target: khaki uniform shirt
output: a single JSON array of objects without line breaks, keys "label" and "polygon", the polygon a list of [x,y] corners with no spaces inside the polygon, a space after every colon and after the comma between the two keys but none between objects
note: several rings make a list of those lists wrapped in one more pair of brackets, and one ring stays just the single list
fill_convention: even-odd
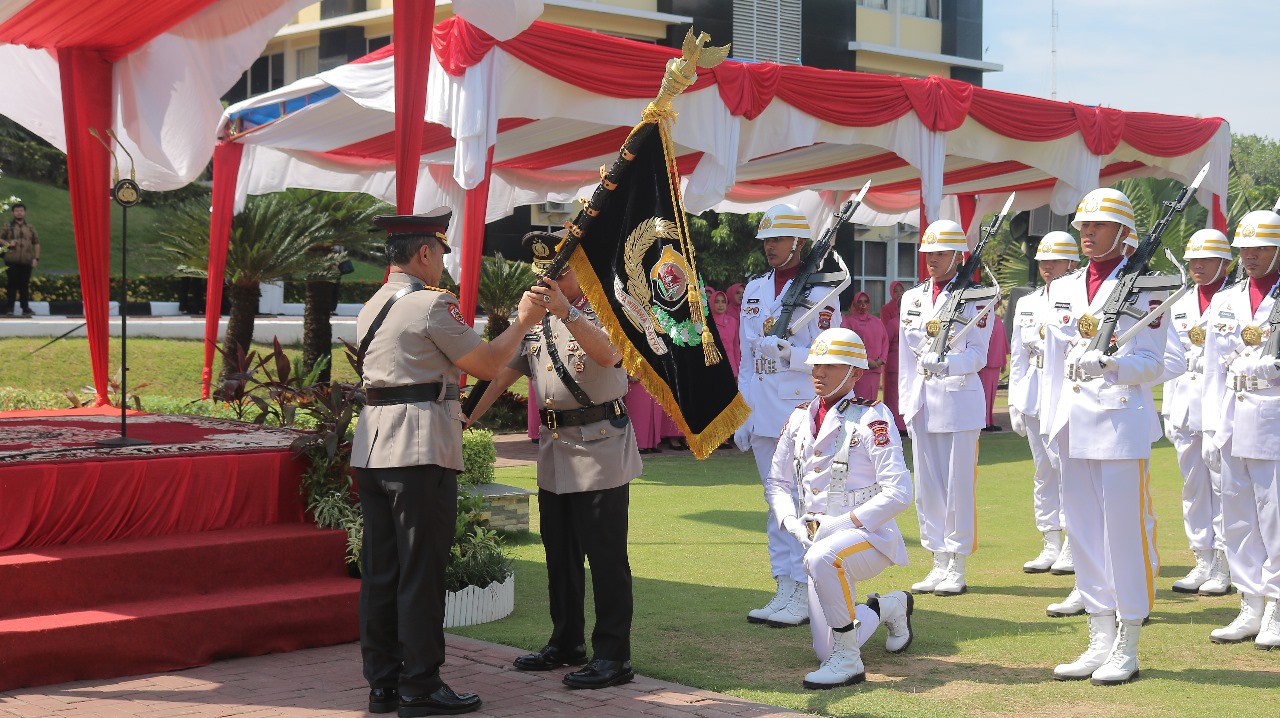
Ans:
[{"label": "khaki uniform shirt", "polygon": [[[620,420],[605,420],[572,427],[542,428],[538,464],[538,488],[557,494],[610,489],[624,485],[643,471],[633,427],[629,419],[624,423]],[[549,314],[542,321],[550,323],[553,339],[561,361],[573,378],[591,399],[593,405],[622,399],[628,386],[626,371],[620,367],[599,365],[584,353],[573,337],[571,328],[587,321],[599,327],[600,321],[585,300],[577,304],[583,316],[570,325]],[[544,343],[542,323],[526,334],[518,356],[512,360],[510,367],[530,377],[535,393],[542,401],[541,409],[566,410],[583,408],[555,371]]]},{"label": "khaki uniform shirt", "polygon": [[[483,343],[481,337],[464,321],[455,296],[447,292],[428,288],[408,294],[395,302],[369,347],[363,365],[365,387],[389,387],[431,382],[458,385],[461,373],[454,362]],[[457,399],[384,406],[366,406],[360,414],[353,442],[351,465],[358,468],[387,468],[430,464],[462,471],[462,413]],[[394,294],[411,283],[421,284],[420,280],[403,273],[392,273],[383,287],[364,305],[357,318],[357,343],[362,342],[374,319]]]},{"label": "khaki uniform shirt", "polygon": [[31,265],[36,257],[36,249],[39,245],[38,235],[34,227],[24,221],[14,220],[0,225],[0,241],[8,243],[9,247],[3,258],[6,264],[14,264]]}]

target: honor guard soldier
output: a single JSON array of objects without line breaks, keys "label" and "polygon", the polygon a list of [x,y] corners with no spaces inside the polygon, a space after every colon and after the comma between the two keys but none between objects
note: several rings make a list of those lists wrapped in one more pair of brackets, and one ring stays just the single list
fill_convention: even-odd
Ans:
[{"label": "honor guard soldier", "polygon": [[[1033,459],[1033,510],[1036,527],[1043,537],[1042,550],[1037,557],[1023,564],[1024,573],[1043,573],[1052,570],[1069,546],[1063,531],[1060,474],[1057,458],[1050,456],[1047,438],[1041,428],[1049,422],[1041,420],[1048,410],[1042,412],[1040,388],[1044,364],[1044,331],[1051,314],[1046,304],[1048,287],[1054,280],[1075,269],[1079,261],[1078,246],[1073,236],[1063,231],[1052,231],[1041,239],[1034,258],[1045,285],[1019,299],[1015,307],[1011,341],[1011,357],[1008,387],[1010,418],[1013,430],[1021,436],[1027,437]],[[1068,572],[1065,565],[1059,565],[1058,570],[1063,573],[1074,572],[1073,565]],[[1082,603],[1078,610],[1084,612]]]},{"label": "honor guard soldier", "polygon": [[1280,618],[1276,614],[1280,596],[1280,475],[1280,368],[1274,355],[1264,350],[1275,330],[1273,303],[1280,277],[1280,214],[1264,210],[1247,213],[1239,223],[1233,240],[1248,279],[1216,295],[1206,315],[1204,402],[1202,408],[1204,460],[1210,469],[1221,469],[1226,552],[1233,582],[1240,593],[1241,611],[1229,625],[1211,632],[1212,642],[1231,643],[1254,639],[1258,649],[1280,648]]},{"label": "honor guard soldier", "polygon": [[[827,689],[861,682],[866,678],[860,648],[883,622],[887,630],[886,649],[895,654],[903,651],[912,643],[911,618],[914,598],[904,591],[869,595],[865,604],[856,604],[857,582],[871,579],[891,565],[907,565],[906,547],[894,517],[911,505],[911,485],[893,415],[882,403],[856,397],[852,389],[869,365],[863,341],[854,331],[838,327],[823,331],[815,340],[805,362],[812,367],[812,387],[817,396],[794,409],[783,429],[765,486],[774,522],[805,548],[803,560],[809,579],[808,598],[814,649],[823,664],[805,677],[804,688]],[[794,500],[799,490],[800,506]]]},{"label": "honor guard soldier", "polygon": [[[1087,268],[1056,279],[1047,290],[1047,306],[1053,320],[1048,324],[1045,345],[1045,378],[1040,405],[1052,411],[1049,433],[1060,461],[1066,528],[1072,538],[1077,584],[1088,613],[1089,647],[1074,661],[1056,666],[1053,676],[1059,680],[1091,679],[1097,685],[1124,683],[1138,676],[1137,648],[1141,630],[1154,598],[1154,544],[1148,530],[1153,517],[1149,508],[1148,465],[1152,443],[1162,435],[1151,389],[1161,375],[1165,333],[1158,319],[1150,321],[1113,355],[1088,348],[1125,259],[1124,237],[1134,229],[1133,207],[1125,194],[1104,187],[1090,192],[1080,203],[1072,225],[1079,230],[1083,252],[1091,261]],[[1137,301],[1143,309],[1159,305],[1158,293],[1144,293]],[[1115,329],[1118,337],[1137,321],[1121,313]]]},{"label": "honor guard soldier", "polygon": [[403,717],[471,712],[480,707],[481,699],[472,693],[455,694],[438,674],[445,659],[444,622],[445,570],[454,536],[457,496],[456,474],[463,469],[461,412],[458,398],[460,371],[483,378],[491,377],[513,357],[523,335],[544,313],[527,298],[521,301],[515,323],[492,342],[487,343],[467,324],[453,295],[438,287],[448,243],[449,209],[443,208],[426,216],[379,216],[374,221],[388,232],[386,251],[390,267],[387,281],[361,309],[357,321],[361,371],[367,402],[357,421],[351,454],[364,522],[359,605],[360,639],[365,677],[370,686],[369,712],[397,712]]},{"label": "honor guard soldier", "polygon": [[1205,381],[1204,349],[1208,319],[1206,312],[1213,297],[1224,285],[1232,258],[1231,248],[1225,235],[1216,229],[1201,229],[1190,237],[1183,255],[1196,290],[1184,295],[1172,306],[1164,361],[1166,370],[1162,409],[1166,436],[1174,446],[1184,481],[1182,495],[1184,526],[1196,563],[1187,575],[1171,584],[1175,592],[1216,596],[1228,594],[1231,586],[1230,573],[1225,551],[1220,472],[1208,468],[1202,461],[1202,406]]},{"label": "honor guard soldier", "polygon": [[[799,209],[786,203],[772,206],[762,217],[757,231],[770,271],[748,283],[743,294],[739,335],[742,361],[738,375],[738,388],[752,412],[734,438],[740,450],[752,449],[762,483],[766,480],[784,421],[794,408],[809,397],[812,390],[806,358],[816,334],[840,323],[838,300],[827,287],[814,286],[805,297],[820,307],[815,321],[788,329],[795,331],[787,340],[768,335],[783,312],[782,299],[799,270],[803,246],[812,238],[808,220]],[[809,621],[807,576],[804,572],[802,545],[770,519],[766,533],[771,570],[777,585],[776,593],[764,607],[748,612],[748,621],[777,627],[798,626]]]},{"label": "honor guard soldier", "polygon": [[[546,646],[536,653],[516,658],[514,668],[524,671],[544,671],[568,665],[585,667],[564,675],[563,682],[571,688],[593,689],[628,683],[634,676],[630,661],[630,633],[633,611],[632,579],[628,554],[629,482],[643,472],[636,437],[622,400],[629,386],[619,353],[583,293],[573,268],[554,278],[545,275],[566,232],[555,233],[531,232],[522,239],[542,280],[525,294],[546,311],[540,325],[526,335],[518,357],[499,372],[472,414],[473,422],[520,376],[528,375],[533,392],[543,401],[537,472],[539,517],[547,567],[552,632]],[[593,658],[587,663],[584,609],[584,558],[589,562],[594,590],[596,624],[591,635]]]},{"label": "honor guard soldier", "polygon": [[985,425],[985,395],[977,372],[986,365],[992,326],[989,315],[977,318],[985,305],[973,301],[965,305],[965,314],[973,325],[941,358],[927,349],[940,327],[936,316],[950,297],[949,287],[968,247],[964,230],[953,220],[940,220],[928,225],[920,246],[929,279],[904,293],[900,308],[899,392],[900,406],[912,443],[915,477],[915,502],[920,528],[921,545],[932,554],[932,568],[924,578],[911,586],[912,592],[951,596],[967,592],[966,559],[977,550],[975,493],[977,448],[980,431]]}]

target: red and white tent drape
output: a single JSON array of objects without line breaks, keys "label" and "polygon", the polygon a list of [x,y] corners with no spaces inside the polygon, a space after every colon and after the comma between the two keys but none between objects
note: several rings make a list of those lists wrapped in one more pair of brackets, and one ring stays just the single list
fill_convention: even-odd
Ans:
[{"label": "red and white tent drape", "polygon": [[[855,221],[874,225],[948,217],[969,224],[1018,191],[1017,210],[1048,204],[1059,213],[1071,212],[1085,192],[1126,177],[1153,176],[1190,180],[1208,160],[1213,165],[1198,197],[1210,207],[1213,225],[1224,229],[1230,129],[1225,121],[1129,112],[1007,94],[943,78],[915,79],[801,67],[728,61],[701,73],[697,83],[676,100],[675,141],[688,210],[757,211],[785,199],[826,222],[839,204],[869,178],[873,188]],[[417,161],[395,151],[398,91],[395,47],[226,109],[221,130],[226,145],[245,147],[236,173],[215,173],[215,185],[234,182],[237,204],[246,196],[294,187],[365,192],[391,201],[397,177],[415,176],[414,207],[418,212],[442,205],[464,208],[462,223],[454,222],[451,272],[460,277],[467,317],[474,317],[474,288],[486,222],[506,216],[517,206],[586,197],[659,85],[666,61],[678,50],[537,22],[512,39],[498,41],[456,16],[435,26],[427,75],[425,120]],[[231,200],[214,212],[232,210]]]},{"label": "red and white tent drape", "polygon": [[[76,246],[97,404],[106,404],[109,383],[107,349],[111,155],[88,131],[112,129],[135,162],[138,183],[147,190],[171,190],[191,182],[204,170],[215,143],[221,97],[260,54],[272,36],[309,0],[166,0],[157,3],[128,0],[0,0],[0,67],[5,68],[5,89],[0,95],[0,112],[66,152]],[[121,153],[122,174],[127,177],[130,163]]]}]

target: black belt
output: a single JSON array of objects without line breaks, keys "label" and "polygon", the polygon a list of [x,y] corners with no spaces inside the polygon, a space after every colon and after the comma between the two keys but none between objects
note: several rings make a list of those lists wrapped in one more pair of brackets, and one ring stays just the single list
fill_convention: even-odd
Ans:
[{"label": "black belt", "polygon": [[433,402],[440,399],[442,387],[444,393],[443,400],[457,400],[459,396],[459,386],[451,384],[445,387],[441,382],[431,382],[389,387],[369,387],[365,389],[366,395],[366,405],[373,406],[380,406],[426,402]]},{"label": "black belt", "polygon": [[543,426],[552,429],[567,426],[578,426],[619,417],[626,416],[627,412],[622,400],[618,399],[607,403],[576,409],[558,411],[543,409],[539,410],[540,419]]}]

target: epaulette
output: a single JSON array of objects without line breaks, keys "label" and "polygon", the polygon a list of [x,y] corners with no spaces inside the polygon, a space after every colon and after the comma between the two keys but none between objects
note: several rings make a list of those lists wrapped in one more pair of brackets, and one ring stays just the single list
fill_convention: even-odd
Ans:
[{"label": "epaulette", "polygon": [[859,405],[867,407],[872,407],[881,403],[880,400],[870,400],[859,396],[854,398],[847,398],[841,401],[837,406],[837,411],[842,414],[850,405]]},{"label": "epaulette", "polygon": [[423,289],[437,292],[457,297],[451,290],[429,285],[422,285]]},{"label": "epaulette", "polygon": [[908,291],[914,289],[919,288],[924,286],[931,281],[927,279],[922,281],[917,284],[910,287]]},{"label": "epaulette", "polygon": [[796,409],[807,409],[811,404],[813,400],[810,400],[797,405]]},{"label": "epaulette", "polygon": [[1077,274],[1086,270],[1088,265],[1084,265],[1076,268],[1076,269],[1066,273],[1057,278],[1059,279]]}]

